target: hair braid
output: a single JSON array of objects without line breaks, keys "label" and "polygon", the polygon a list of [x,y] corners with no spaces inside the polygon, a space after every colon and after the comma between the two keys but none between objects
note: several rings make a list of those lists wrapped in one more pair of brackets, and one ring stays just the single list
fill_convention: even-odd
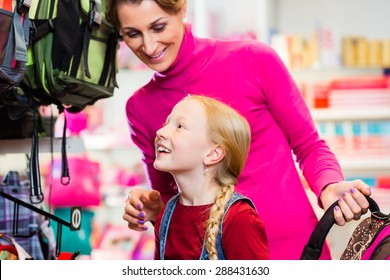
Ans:
[{"label": "hair braid", "polygon": [[220,223],[224,213],[226,205],[234,191],[234,185],[224,185],[220,190],[214,204],[210,210],[210,215],[206,225],[206,249],[208,253],[210,260],[217,260],[218,256],[216,246],[216,239],[218,234],[219,228]]}]

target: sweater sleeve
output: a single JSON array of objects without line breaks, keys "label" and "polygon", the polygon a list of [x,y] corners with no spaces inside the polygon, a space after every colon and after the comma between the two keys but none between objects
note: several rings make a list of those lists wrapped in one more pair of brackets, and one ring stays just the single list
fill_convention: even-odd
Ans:
[{"label": "sweater sleeve", "polygon": [[280,57],[270,47],[264,46],[261,50],[257,49],[252,51],[260,52],[258,56],[260,59],[255,67],[259,72],[260,82],[268,108],[276,121],[281,128],[287,140],[303,174],[313,192],[319,197],[323,188],[329,184],[341,181],[344,179],[338,162],[335,156],[325,142],[319,135],[307,106],[301,93]]},{"label": "sweater sleeve", "polygon": [[[153,129],[149,128],[147,120],[151,116],[144,116],[141,114],[151,114],[142,109],[147,107],[147,102],[139,98],[139,99],[135,101],[136,98],[134,94],[127,102],[126,107],[126,111],[130,130],[131,138],[135,145],[139,148],[142,153],[142,161],[144,162],[146,175],[151,188],[159,191],[163,202],[165,203],[178,192],[175,182],[171,174],[167,172],[162,172],[155,169],[153,165],[155,157],[154,143],[155,135],[151,135],[150,133]],[[141,109],[137,109],[140,107],[141,105]]]}]

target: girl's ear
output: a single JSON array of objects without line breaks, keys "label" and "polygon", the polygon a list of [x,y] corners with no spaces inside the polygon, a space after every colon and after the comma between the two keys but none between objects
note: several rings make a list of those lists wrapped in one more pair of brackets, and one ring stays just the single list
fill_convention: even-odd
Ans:
[{"label": "girl's ear", "polygon": [[209,166],[217,163],[221,161],[225,156],[225,151],[219,146],[215,146],[206,157],[204,161],[205,166]]}]

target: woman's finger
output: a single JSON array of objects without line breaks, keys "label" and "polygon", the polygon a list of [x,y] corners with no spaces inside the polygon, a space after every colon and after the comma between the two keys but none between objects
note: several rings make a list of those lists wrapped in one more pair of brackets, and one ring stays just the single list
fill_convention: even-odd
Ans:
[{"label": "woman's finger", "polygon": [[352,212],[349,206],[346,201],[346,199],[350,196],[348,193],[344,193],[342,197],[339,198],[338,204],[346,222],[348,222],[354,219],[355,214]]},{"label": "woman's finger", "polygon": [[335,221],[337,225],[342,226],[346,224],[346,222],[339,206],[337,204],[334,208],[333,212],[334,214]]}]

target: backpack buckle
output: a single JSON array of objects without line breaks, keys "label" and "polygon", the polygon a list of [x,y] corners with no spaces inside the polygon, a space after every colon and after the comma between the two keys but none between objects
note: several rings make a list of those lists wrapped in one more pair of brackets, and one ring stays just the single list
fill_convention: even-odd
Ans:
[{"label": "backpack buckle", "polygon": [[390,214],[388,215],[385,214],[379,211],[375,211],[371,213],[371,216],[379,220],[389,220],[390,218]]},{"label": "backpack buckle", "polygon": [[100,7],[95,1],[90,1],[89,17],[88,22],[89,27],[90,27],[93,29],[98,29],[101,24],[102,20],[102,17]]},{"label": "backpack buckle", "polygon": [[32,0],[18,0],[17,3],[17,9],[18,13],[22,15],[22,14],[26,14],[28,13],[32,3]]}]

